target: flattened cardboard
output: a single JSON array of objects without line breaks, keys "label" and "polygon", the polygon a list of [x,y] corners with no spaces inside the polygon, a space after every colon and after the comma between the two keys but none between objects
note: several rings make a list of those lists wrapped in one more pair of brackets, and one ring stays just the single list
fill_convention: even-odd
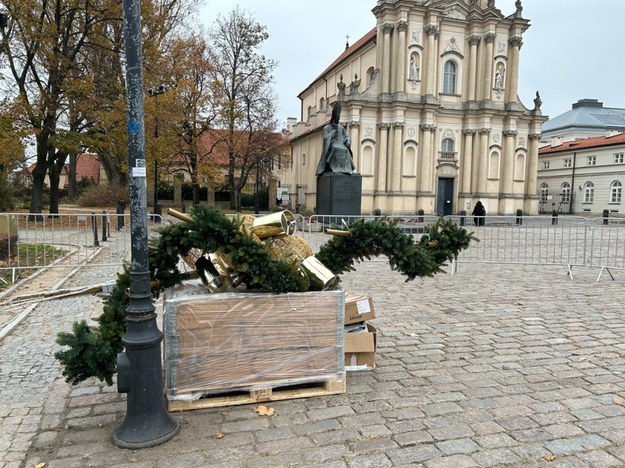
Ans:
[{"label": "flattened cardboard", "polygon": [[367,321],[375,318],[375,312],[372,299],[371,297],[363,295],[351,296],[345,297],[345,307],[344,324],[348,324]]},{"label": "flattened cardboard", "polygon": [[345,371],[366,370],[375,368],[375,353],[377,346],[377,330],[373,325],[366,323],[368,332],[362,332],[346,333],[344,338],[345,360]]}]

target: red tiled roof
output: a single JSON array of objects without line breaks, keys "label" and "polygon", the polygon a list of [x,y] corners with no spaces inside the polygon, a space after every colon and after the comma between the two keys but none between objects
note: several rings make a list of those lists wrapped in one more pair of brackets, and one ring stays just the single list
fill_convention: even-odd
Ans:
[{"label": "red tiled roof", "polygon": [[546,154],[567,151],[574,151],[578,149],[583,149],[620,144],[625,144],[625,133],[620,133],[610,136],[593,137],[568,141],[556,146],[547,145],[539,149],[539,154]]},{"label": "red tiled roof", "polygon": [[[225,166],[229,165],[229,146],[227,140],[229,132],[226,130],[212,129],[203,133],[201,137],[201,143],[200,158],[205,157],[218,165]],[[286,139],[282,133],[271,133],[267,141],[252,141],[251,143],[258,148],[270,149],[278,147],[282,143],[287,144]],[[235,145],[241,149],[241,153],[245,154],[249,135],[247,132],[237,132],[235,135]],[[258,132],[258,136],[268,134]]]},{"label": "red tiled roof", "polygon": [[348,48],[327,67],[309,86],[298,95],[299,98],[312,84],[316,82],[320,79],[328,72],[337,66],[365,45],[376,37],[377,33],[377,27],[374,27],[367,33],[358,40]]},{"label": "red tiled roof", "polygon": [[100,173],[100,165],[98,155],[94,154],[84,153],[77,156],[76,171],[76,180],[80,182],[83,178],[88,179],[92,179],[97,184],[99,183]]}]

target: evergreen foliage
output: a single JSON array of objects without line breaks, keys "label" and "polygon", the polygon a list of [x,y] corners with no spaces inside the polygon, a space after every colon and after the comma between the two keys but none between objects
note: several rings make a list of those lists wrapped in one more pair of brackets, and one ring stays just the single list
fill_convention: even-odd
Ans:
[{"label": "evergreen foliage", "polygon": [[403,231],[397,225],[398,219],[391,222],[379,219],[371,221],[358,220],[349,226],[351,237],[335,237],[321,247],[316,257],[334,273],[338,274],[355,269],[354,262],[381,255],[388,257],[390,267],[406,276],[406,282],[419,277],[431,276],[443,271],[441,267],[447,262],[457,258],[460,251],[467,248],[471,240],[476,240],[473,235],[449,220],[441,218],[415,243],[412,235]]},{"label": "evergreen foliage", "polygon": [[[148,253],[155,296],[165,289],[179,283],[185,276],[178,268],[179,256],[187,256],[193,248],[205,253],[223,252],[236,267],[237,271],[245,276],[247,287],[280,293],[310,290],[310,282],[301,274],[294,263],[283,259],[275,259],[268,252],[264,244],[256,241],[242,226],[242,218],[228,219],[219,209],[198,205],[191,210],[192,222],[175,223],[160,229],[160,237],[150,240]],[[467,247],[474,236],[452,222],[441,218],[416,242],[411,234],[404,232],[395,222],[358,220],[349,226],[351,237],[335,237],[322,247],[316,257],[336,274],[355,269],[354,262],[381,255],[387,256],[392,269],[400,271],[409,281],[422,276],[431,276],[442,271],[441,267],[458,256],[459,252]],[[126,266],[124,273],[119,275],[117,283],[105,302],[103,314],[98,319],[99,327],[93,329],[84,321],[73,323],[73,333],[58,333],[57,343],[69,348],[54,354],[64,366],[63,374],[69,383],[74,384],[93,376],[111,385],[116,368],[116,355],[123,350],[122,338],[125,332],[130,276]]]}]

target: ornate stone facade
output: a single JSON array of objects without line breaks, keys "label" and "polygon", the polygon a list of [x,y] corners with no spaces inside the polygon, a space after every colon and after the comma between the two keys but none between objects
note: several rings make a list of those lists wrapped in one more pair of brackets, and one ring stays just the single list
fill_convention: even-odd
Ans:
[{"label": "ornate stone facade", "polygon": [[[536,181],[538,141],[535,137],[546,119],[538,108],[528,109],[517,98],[521,37],[530,25],[517,8],[516,14],[506,16],[490,1],[463,0],[407,1],[378,1],[373,10],[377,26],[348,49],[300,94],[303,120],[295,126],[292,142],[293,165],[284,182],[297,197],[295,187],[305,185],[311,190],[295,202],[302,207],[314,209],[316,183],[313,171],[321,151],[320,130],[329,119],[329,106],[321,110],[319,102],[343,101],[342,122],[349,127],[356,168],[363,176],[362,213],[371,213],[377,209],[387,213],[410,214],[423,210],[427,213],[452,214],[470,210],[481,199],[489,214],[514,214],[519,207],[526,213],[536,213],[539,207]],[[362,76],[363,86],[339,97],[340,74],[347,76]]]}]

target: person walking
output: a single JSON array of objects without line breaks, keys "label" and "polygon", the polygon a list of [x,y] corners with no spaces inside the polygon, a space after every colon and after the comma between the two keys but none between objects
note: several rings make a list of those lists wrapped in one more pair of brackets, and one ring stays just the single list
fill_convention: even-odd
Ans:
[{"label": "person walking", "polygon": [[472,214],[474,217],[474,222],[475,226],[484,226],[485,222],[485,218],[486,212],[485,208],[481,201],[478,201],[475,206],[472,212]]}]

